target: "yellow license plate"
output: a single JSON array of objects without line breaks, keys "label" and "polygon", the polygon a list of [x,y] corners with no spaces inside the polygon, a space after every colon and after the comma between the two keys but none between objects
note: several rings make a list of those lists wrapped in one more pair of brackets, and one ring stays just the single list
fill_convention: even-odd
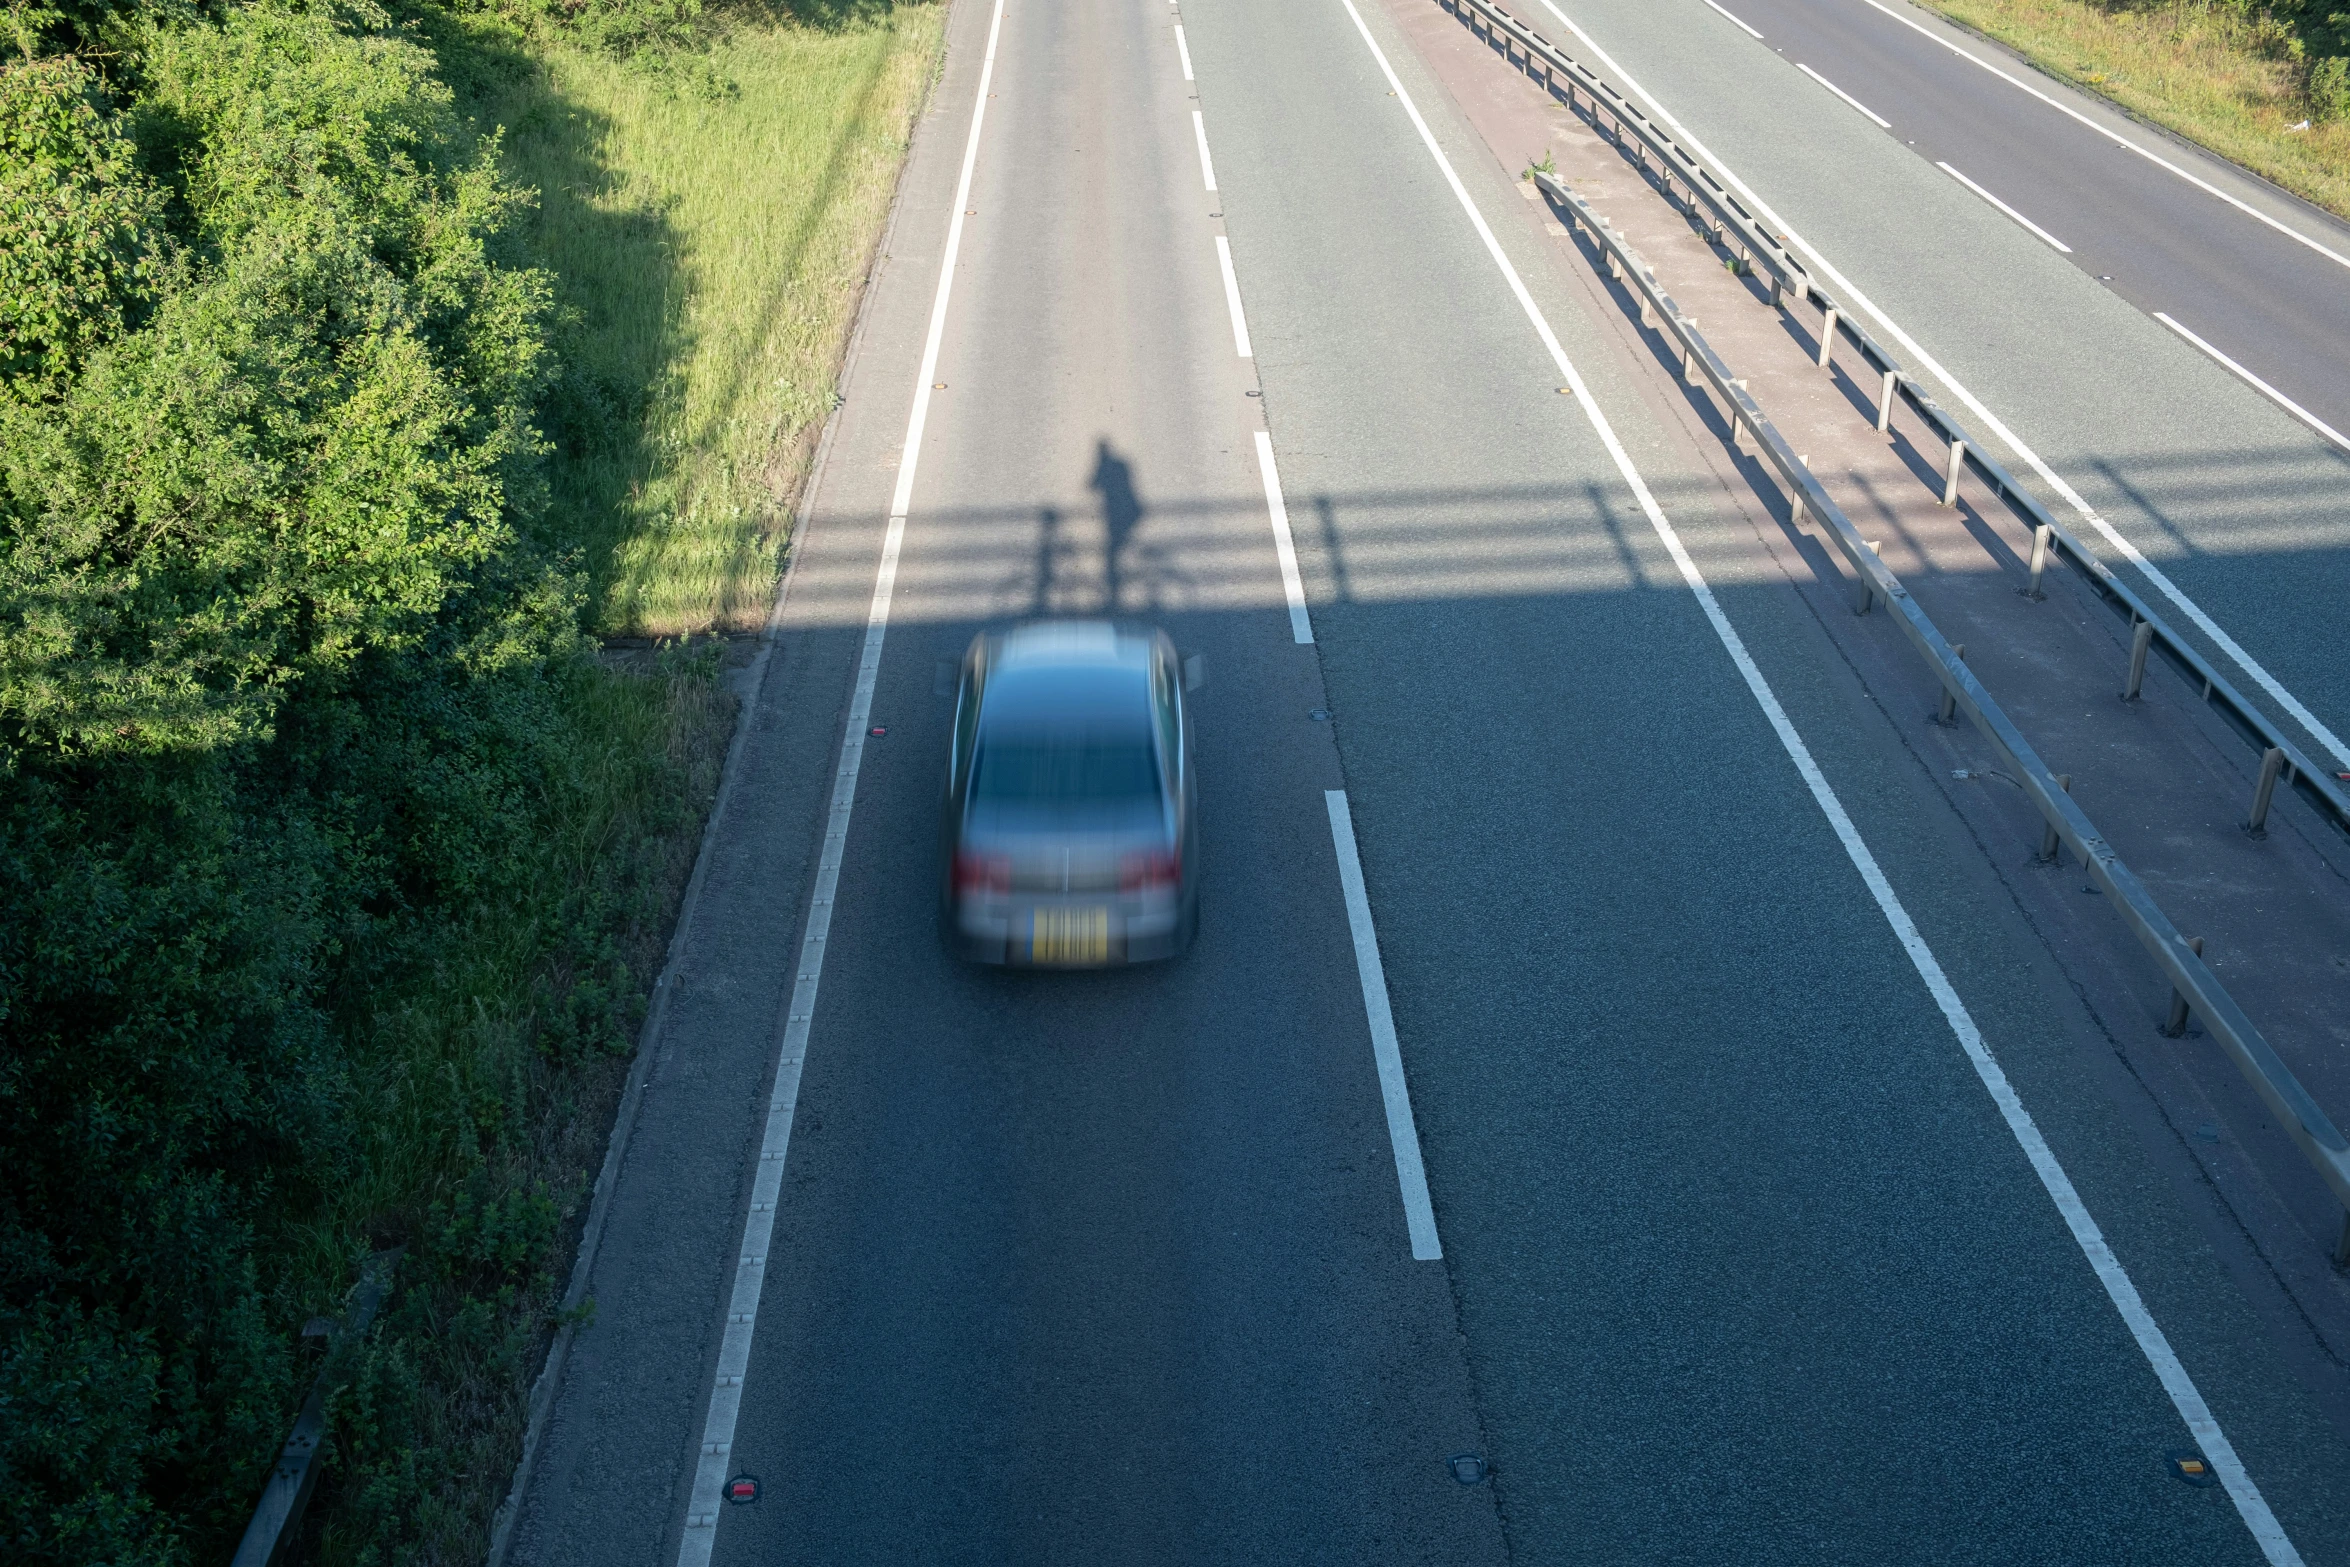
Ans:
[{"label": "yellow license plate", "polygon": [[1031,960],[1038,963],[1074,964],[1107,962],[1109,954],[1109,910],[1104,907],[1046,907],[1032,911]]}]

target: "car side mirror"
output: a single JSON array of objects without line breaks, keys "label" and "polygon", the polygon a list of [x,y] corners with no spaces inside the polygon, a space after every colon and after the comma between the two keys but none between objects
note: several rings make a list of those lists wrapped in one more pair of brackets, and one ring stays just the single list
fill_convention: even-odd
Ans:
[{"label": "car side mirror", "polygon": [[1182,658],[1182,665],[1184,689],[1187,693],[1199,691],[1205,684],[1204,655],[1194,654]]}]

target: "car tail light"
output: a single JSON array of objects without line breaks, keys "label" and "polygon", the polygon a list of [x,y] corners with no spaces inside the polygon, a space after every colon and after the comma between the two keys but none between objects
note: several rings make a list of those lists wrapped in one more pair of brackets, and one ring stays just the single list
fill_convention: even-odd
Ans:
[{"label": "car tail light", "polygon": [[1010,886],[1010,862],[1007,856],[960,851],[954,857],[952,875],[954,889],[958,894],[977,893],[1007,894]]},{"label": "car tail light", "polygon": [[1148,890],[1176,886],[1181,880],[1181,861],[1177,854],[1163,850],[1125,856],[1120,865],[1120,888],[1125,891]]}]

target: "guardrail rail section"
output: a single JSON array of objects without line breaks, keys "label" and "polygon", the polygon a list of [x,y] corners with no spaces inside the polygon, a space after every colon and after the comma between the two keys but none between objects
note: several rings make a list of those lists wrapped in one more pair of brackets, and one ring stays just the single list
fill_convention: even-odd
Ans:
[{"label": "guardrail rail section", "polygon": [[[2350,1263],[2350,1145],[2200,958],[2200,942],[2185,938],[1855,527],[1630,245],[1574,191],[1539,170],[1531,178],[1571,229],[1588,239],[1600,265],[1638,301],[1641,325],[1664,336],[1678,352],[1686,382],[1707,388],[1723,408],[1735,444],[1751,446],[1784,488],[1794,515],[1815,517],[1855,576],[1857,614],[1879,602],[1942,687],[1944,715],[1963,712],[2013,769],[2050,832],[2044,852],[2071,847],[2173,987],[2173,1028],[2189,1008],[2203,1022],[2345,1210],[2333,1260]],[[1785,311],[1796,300],[1820,310],[1819,360],[1824,368],[1840,335],[1877,374],[1876,429],[1888,430],[1897,403],[1908,405],[1949,447],[1943,504],[1955,504],[1961,475],[1973,470],[2033,533],[2029,595],[2036,598],[2050,554],[2071,565],[2133,629],[2129,692],[2135,695],[2150,651],[2159,651],[2264,757],[2248,827],[2259,830],[2275,783],[2284,781],[2350,839],[2350,797],[2042,505],[1917,383],[1704,167],[1592,72],[1489,0],[1436,0],[1515,66],[1539,82],[1650,177],[1744,269],[1768,278],[1771,306]]]}]

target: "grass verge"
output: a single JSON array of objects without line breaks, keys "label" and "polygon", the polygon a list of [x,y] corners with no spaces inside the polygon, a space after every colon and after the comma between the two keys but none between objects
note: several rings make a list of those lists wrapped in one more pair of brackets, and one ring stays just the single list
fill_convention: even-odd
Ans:
[{"label": "grass verge", "polygon": [[2326,117],[2333,104],[2312,102],[2311,69],[2287,26],[2250,8],[2173,0],[2169,3],[2107,6],[2084,0],[1924,0],[1935,10],[2020,52],[2052,75],[2087,88],[2341,216],[2350,217],[2350,118]]},{"label": "grass verge", "polygon": [[529,69],[484,84],[473,105],[480,119],[504,127],[507,168],[541,195],[530,237],[536,258],[555,273],[565,318],[557,336],[567,370],[550,432],[563,455],[554,482],[554,527],[583,550],[601,633],[651,636],[754,627],[765,613],[785,540],[788,509],[830,406],[845,335],[943,35],[944,6],[913,5],[828,16],[815,26],[778,15],[730,13],[705,51],[670,61],[623,60],[559,38],[534,43]]}]

